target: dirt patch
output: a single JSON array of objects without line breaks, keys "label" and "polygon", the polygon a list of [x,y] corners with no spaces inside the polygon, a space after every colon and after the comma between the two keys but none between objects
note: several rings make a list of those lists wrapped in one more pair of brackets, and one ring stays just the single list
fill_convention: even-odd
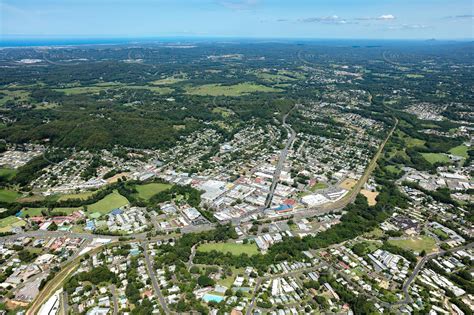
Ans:
[{"label": "dirt patch", "polygon": [[107,179],[107,183],[109,183],[109,184],[117,182],[119,178],[123,178],[121,177],[126,176],[126,177],[131,173],[127,172],[122,172],[124,173],[120,173],[113,176]]},{"label": "dirt patch", "polygon": [[361,192],[361,194],[365,196],[367,198],[369,206],[373,206],[377,204],[376,198],[379,193],[378,192],[374,192],[364,189],[362,189]]},{"label": "dirt patch", "polygon": [[355,179],[347,178],[349,179],[345,179],[341,184],[340,182],[339,187],[344,189],[349,190],[356,185],[357,181]]}]

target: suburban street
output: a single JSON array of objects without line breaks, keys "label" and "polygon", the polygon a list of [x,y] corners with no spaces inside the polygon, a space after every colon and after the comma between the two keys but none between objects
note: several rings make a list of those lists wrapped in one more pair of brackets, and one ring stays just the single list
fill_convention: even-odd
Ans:
[{"label": "suburban street", "polygon": [[167,306],[167,304],[161,292],[159,284],[157,279],[155,273],[153,266],[153,262],[151,260],[147,250],[147,244],[146,242],[142,242],[143,251],[144,251],[145,260],[148,272],[151,279],[152,284],[155,294],[155,295],[159,300],[165,314],[169,314],[170,312]]}]

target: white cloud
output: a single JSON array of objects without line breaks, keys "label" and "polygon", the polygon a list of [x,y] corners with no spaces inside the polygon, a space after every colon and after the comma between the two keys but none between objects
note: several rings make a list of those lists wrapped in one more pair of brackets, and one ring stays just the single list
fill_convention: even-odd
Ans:
[{"label": "white cloud", "polygon": [[395,18],[395,16],[391,14],[384,14],[386,15],[382,15],[377,18],[379,20],[394,20]]},{"label": "white cloud", "polygon": [[258,5],[260,1],[261,0],[219,0],[218,3],[225,7],[230,9],[233,10],[248,10],[252,9]]},{"label": "white cloud", "polygon": [[314,23],[333,24],[345,24],[354,23],[347,20],[348,19],[343,19],[336,15],[331,15],[333,16],[313,17],[300,19],[298,20],[299,22],[308,23]]}]

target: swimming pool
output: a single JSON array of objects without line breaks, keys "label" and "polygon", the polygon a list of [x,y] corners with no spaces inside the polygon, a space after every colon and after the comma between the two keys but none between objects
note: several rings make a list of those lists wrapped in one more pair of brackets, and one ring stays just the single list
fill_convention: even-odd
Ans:
[{"label": "swimming pool", "polygon": [[214,302],[218,303],[224,300],[224,297],[212,294],[206,294],[201,298],[206,302]]}]

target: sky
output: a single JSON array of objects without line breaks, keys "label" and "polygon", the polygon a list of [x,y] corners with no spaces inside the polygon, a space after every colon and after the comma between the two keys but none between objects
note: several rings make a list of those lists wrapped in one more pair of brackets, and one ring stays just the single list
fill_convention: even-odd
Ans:
[{"label": "sky", "polygon": [[325,38],[402,39],[474,39],[473,0],[0,0],[0,38],[19,37],[60,37],[64,38],[79,37],[171,37],[175,36],[194,37],[298,38],[310,38],[321,39]]}]

